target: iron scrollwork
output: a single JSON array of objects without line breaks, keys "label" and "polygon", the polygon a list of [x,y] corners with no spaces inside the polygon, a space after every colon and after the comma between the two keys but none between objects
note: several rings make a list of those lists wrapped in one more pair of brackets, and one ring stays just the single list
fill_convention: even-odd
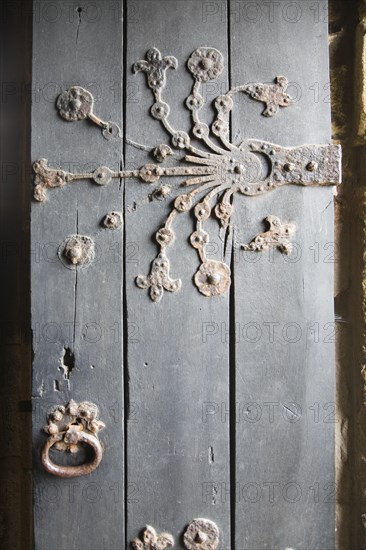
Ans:
[{"label": "iron scrollwork", "polygon": [[[33,166],[35,174],[34,198],[42,202],[46,199],[48,188],[61,187],[74,180],[90,179],[99,185],[108,185],[113,178],[135,178],[147,184],[156,185],[161,178],[179,176],[184,178],[181,186],[185,188],[185,192],[177,196],[165,223],[156,233],[156,240],[159,248],[157,256],[152,263],[149,275],[139,275],[136,279],[137,286],[149,290],[151,299],[157,303],[161,300],[164,290],[174,292],[181,288],[181,280],[170,278],[170,265],[167,252],[175,237],[173,223],[178,214],[192,211],[195,219],[195,228],[190,237],[191,244],[197,251],[200,264],[193,279],[199,291],[206,296],[221,296],[230,286],[230,269],[223,261],[207,260],[206,251],[210,236],[204,228],[205,222],[214,214],[225,231],[230,224],[233,211],[233,195],[240,194],[253,197],[265,194],[285,185],[318,186],[334,185],[341,182],[341,150],[339,145],[307,145],[296,147],[285,147],[259,140],[247,139],[236,145],[229,140],[229,117],[234,105],[233,99],[236,94],[243,93],[255,100],[265,104],[263,116],[274,117],[280,109],[289,107],[295,102],[287,92],[288,80],[283,76],[277,76],[273,84],[258,83],[235,87],[215,100],[216,117],[210,128],[200,117],[200,111],[205,104],[200,85],[220,76],[224,68],[224,58],[216,48],[202,46],[193,52],[186,63],[194,81],[191,92],[186,100],[186,106],[191,113],[192,125],[191,134],[204,148],[197,146],[186,132],[173,128],[169,119],[170,107],[163,98],[167,70],[178,68],[178,60],[172,56],[163,56],[157,48],[151,48],[146,55],[146,59],[138,61],[132,68],[135,73],[144,72],[154,99],[150,112],[153,118],[159,120],[171,137],[173,147],[186,151],[184,166],[166,167],[160,165],[173,152],[168,145],[162,144],[155,148],[154,155],[158,164],[147,164],[136,170],[113,171],[103,165],[90,173],[72,173],[49,168],[46,159],[37,160]],[[69,116],[69,120],[95,116],[89,107],[93,105],[92,98],[83,105],[84,90],[80,88],[80,96],[76,107],[74,99],[70,100],[70,90],[59,97],[60,114]],[[269,234],[258,235],[254,241],[243,247],[252,250],[260,250],[269,243],[269,236],[279,240],[277,247],[284,253],[290,253],[289,235],[279,234],[270,216],[266,219],[270,225]],[[169,186],[162,186],[155,191],[163,197],[170,195]],[[83,111],[79,117],[77,109]]]},{"label": "iron scrollwork", "polygon": [[102,129],[102,133],[105,139],[110,140],[120,139],[121,135],[121,131],[118,125],[111,121],[106,122],[94,114],[94,97],[90,92],[79,86],[73,86],[66,91],[62,92],[58,98],[57,103],[57,108],[61,117],[68,121],[82,120],[88,118],[94,123]]},{"label": "iron scrollwork", "polygon": [[[203,47],[194,51],[188,61],[187,66],[193,77],[194,82],[191,93],[186,100],[186,106],[191,111],[193,136],[202,142],[210,152],[205,151],[193,145],[188,134],[173,128],[169,121],[170,106],[162,99],[162,92],[166,83],[166,72],[168,68],[177,69],[178,61],[172,56],[163,57],[158,49],[153,48],[146,53],[146,60],[138,61],[133,67],[134,72],[144,72],[147,77],[147,83],[154,96],[154,102],[150,111],[152,116],[161,122],[171,136],[173,146],[188,151],[185,160],[189,163],[206,168],[208,172],[185,180],[182,185],[187,187],[194,186],[193,190],[178,196],[164,226],[157,232],[157,240],[159,245],[158,235],[166,234],[164,249],[172,243],[174,238],[172,223],[179,213],[193,210],[196,221],[195,231],[190,236],[191,245],[197,250],[201,263],[194,277],[195,284],[200,292],[206,296],[221,296],[230,285],[230,269],[224,262],[207,259],[206,250],[210,235],[204,230],[204,224],[211,216],[213,210],[223,228],[227,228],[233,212],[232,197],[236,193],[252,196],[260,195],[286,184],[309,185],[326,185],[338,183],[340,179],[340,147],[332,145],[286,148],[256,140],[245,140],[238,147],[229,141],[229,117],[234,105],[233,96],[240,92],[266,104],[263,116],[274,116],[280,107],[289,107],[294,101],[287,92],[288,80],[282,76],[277,77],[274,84],[268,85],[260,83],[244,86],[239,86],[216,98],[215,105],[217,116],[210,129],[201,119],[199,113],[205,103],[200,91],[201,84],[219,76],[225,67],[222,54],[215,48]],[[293,226],[288,226],[282,230],[282,226],[275,231],[276,222],[274,218],[270,236],[281,240],[278,244],[284,253],[291,251],[285,231],[293,232]],[[149,293],[155,302],[161,298],[164,285],[155,275],[154,280],[157,291]],[[270,167],[269,173],[265,175],[259,157],[264,157]],[[142,276],[135,279],[138,286],[146,288],[148,284],[141,285]],[[155,264],[161,257],[161,250],[153,263],[152,273],[156,269]],[[195,203],[196,197],[202,194],[204,198]],[[168,259],[164,252],[164,264],[168,266]],[[219,140],[220,144],[213,140],[212,133]],[[264,237],[258,237],[256,242],[258,250],[258,241]],[[181,286],[177,284],[173,290],[177,290]],[[267,236],[263,240],[269,242]]]}]

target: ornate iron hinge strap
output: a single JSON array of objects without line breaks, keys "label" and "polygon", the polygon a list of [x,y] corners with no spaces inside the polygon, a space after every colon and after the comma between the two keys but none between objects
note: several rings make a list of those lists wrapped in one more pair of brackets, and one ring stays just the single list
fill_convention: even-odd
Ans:
[{"label": "ornate iron hinge strap", "polygon": [[[155,260],[148,279],[139,276],[135,283],[143,288],[150,287],[150,296],[155,301],[160,301],[167,278],[169,265],[165,250],[173,241],[172,223],[177,214],[193,209],[197,227],[191,236],[191,245],[197,249],[201,264],[194,277],[195,283],[201,293],[207,296],[222,295],[230,285],[230,268],[223,262],[207,260],[206,251],[209,235],[203,228],[203,224],[211,216],[214,200],[220,195],[215,207],[215,214],[222,226],[226,228],[233,213],[232,196],[236,193],[252,196],[262,194],[288,183],[304,185],[326,185],[340,183],[340,150],[338,146],[308,146],[293,148],[286,148],[256,140],[245,140],[238,147],[229,141],[229,116],[233,106],[233,95],[242,92],[266,104],[264,116],[274,116],[280,107],[288,107],[294,100],[285,92],[289,81],[284,77],[277,77],[274,85],[259,84],[236,87],[215,100],[217,116],[211,127],[211,131],[221,143],[214,141],[210,134],[210,128],[200,119],[199,112],[205,103],[200,91],[201,84],[219,76],[225,66],[222,54],[214,48],[202,47],[192,53],[187,65],[195,81],[186,102],[187,108],[191,111],[193,136],[202,142],[210,152],[194,146],[186,132],[174,130],[169,121],[170,106],[162,100],[162,91],[166,82],[166,69],[177,68],[178,62],[173,56],[162,57],[158,49],[153,48],[147,52],[146,59],[136,63],[133,68],[134,72],[146,72],[147,82],[154,96],[154,102],[151,108],[151,115],[161,121],[166,130],[171,134],[173,146],[187,150],[186,161],[215,169],[213,173],[186,181],[185,185],[195,185],[194,190],[177,197],[165,224],[155,236],[160,247],[164,246]],[[176,280],[173,290],[180,288],[180,281]],[[203,198],[194,204],[196,197],[202,194]],[[288,250],[286,241],[281,249]],[[164,252],[163,263],[159,259]],[[267,161],[261,163],[261,157]]]},{"label": "ornate iron hinge strap", "polygon": [[[229,117],[234,105],[233,98],[235,94],[242,93],[265,104],[264,116],[271,117],[277,114],[280,107],[285,108],[293,104],[293,100],[287,92],[288,80],[282,76],[278,76],[273,84],[258,83],[236,87],[215,99],[216,118],[210,127],[200,119],[200,112],[205,102],[200,90],[201,84],[219,76],[224,68],[223,56],[216,48],[202,47],[194,51],[188,61],[187,66],[193,77],[194,81],[190,95],[186,98],[186,105],[191,113],[193,138],[203,144],[204,149],[194,143],[186,132],[173,128],[169,120],[170,106],[161,98],[166,82],[166,72],[168,68],[176,69],[178,65],[177,58],[170,56],[163,57],[158,49],[153,48],[148,51],[145,58],[133,66],[134,73],[145,72],[147,83],[153,94],[154,102],[150,110],[152,116],[160,121],[171,137],[172,145],[187,152],[184,166],[174,167],[164,167],[158,164],[147,164],[138,170],[126,170],[115,172],[106,167],[97,168],[94,172],[77,174],[49,168],[45,159],[34,162],[35,182],[34,197],[39,201],[45,201],[48,188],[61,187],[74,180],[89,179],[100,185],[106,185],[114,178],[136,178],[147,184],[156,184],[161,178],[182,176],[184,180],[180,185],[188,189],[177,197],[164,225],[156,232],[156,239],[159,249],[148,276],[139,275],[135,282],[140,288],[149,289],[151,299],[157,303],[161,300],[164,290],[175,292],[181,287],[181,280],[170,278],[167,249],[174,241],[173,223],[178,214],[193,210],[195,220],[195,229],[190,237],[191,244],[197,251],[201,263],[194,277],[195,283],[201,293],[207,296],[217,296],[223,294],[230,285],[230,269],[224,262],[208,260],[206,253],[209,236],[203,225],[214,213],[224,230],[228,227],[233,211],[233,195],[237,193],[252,197],[264,194],[284,185],[321,186],[338,184],[341,180],[341,150],[339,145],[307,145],[296,147],[285,147],[259,140],[249,139],[237,145],[229,142]],[[79,103],[75,104],[70,91],[58,101],[65,113],[72,111],[74,120],[85,118],[84,113],[90,113],[90,109],[84,106],[83,100],[92,104],[92,100],[80,91]],[[276,233],[272,225],[267,236],[260,235],[248,246],[250,250],[261,250],[271,236],[280,241],[276,246],[284,253],[290,253],[289,235]],[[154,150],[156,161],[161,162],[171,153],[170,146],[161,145]],[[67,106],[67,98],[73,103]]]}]

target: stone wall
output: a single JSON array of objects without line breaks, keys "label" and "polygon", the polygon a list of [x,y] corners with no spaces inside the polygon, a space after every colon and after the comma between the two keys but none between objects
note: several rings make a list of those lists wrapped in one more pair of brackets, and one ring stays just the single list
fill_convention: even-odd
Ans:
[{"label": "stone wall", "polygon": [[329,28],[332,101],[333,139],[343,147],[343,183],[339,188],[335,203],[336,215],[335,237],[336,247],[335,269],[336,273],[335,304],[337,331],[337,391],[338,421],[336,426],[337,495],[337,529],[339,550],[365,548],[366,508],[366,407],[366,349],[365,345],[366,313],[366,193],[365,189],[366,167],[366,71],[366,1],[362,0],[359,4],[350,0],[331,0]]}]

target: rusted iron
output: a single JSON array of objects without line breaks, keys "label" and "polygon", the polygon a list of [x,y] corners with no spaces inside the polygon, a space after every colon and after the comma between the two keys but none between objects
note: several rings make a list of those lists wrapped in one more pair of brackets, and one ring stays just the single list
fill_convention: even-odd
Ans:
[{"label": "rusted iron", "polygon": [[287,255],[291,253],[293,247],[291,240],[296,231],[296,225],[293,223],[281,223],[281,219],[276,216],[270,215],[263,220],[270,226],[267,231],[259,234],[250,242],[252,243],[242,245],[242,248],[247,251],[265,251],[271,248],[278,248],[283,253]]},{"label": "rusted iron", "polygon": [[[98,432],[104,428],[105,424],[99,420],[99,412],[98,408],[94,403],[88,402],[77,403],[72,400],[65,406],[55,406],[48,415],[48,423],[43,429],[49,436],[42,449],[41,454],[41,463],[43,467],[48,473],[65,478],[76,477],[89,474],[95,470],[99,465],[103,457],[103,451],[98,438]],[[94,452],[94,456],[91,461],[77,466],[68,466],[56,464],[52,461],[49,455],[50,448],[63,452],[77,453],[80,449],[82,444],[89,446]]]},{"label": "rusted iron", "polygon": [[[166,82],[167,68],[177,69],[178,63],[177,58],[163,55],[155,48],[149,49],[145,59],[133,64],[134,73],[145,72],[147,79],[147,84],[152,91],[154,100],[150,112],[155,119],[159,120],[170,135],[173,147],[186,150],[185,165],[165,167],[160,164],[149,163],[136,170],[113,171],[103,166],[90,173],[73,173],[48,168],[47,160],[42,159],[34,163],[35,181],[34,196],[37,201],[45,201],[48,188],[63,187],[67,183],[80,179],[90,179],[100,185],[107,185],[114,178],[135,178],[149,185],[157,184],[163,177],[183,177],[182,187],[193,188],[175,198],[174,207],[165,224],[158,233],[160,250],[152,265],[150,275],[137,277],[136,284],[141,288],[149,288],[152,301],[159,302],[165,289],[174,292],[180,288],[182,281],[170,279],[166,248],[174,238],[172,224],[177,214],[193,210],[197,226],[191,237],[191,244],[197,250],[201,264],[193,280],[200,291],[207,296],[220,295],[230,285],[230,269],[221,268],[220,284],[207,283],[207,277],[215,278],[218,274],[210,272],[220,267],[207,262],[205,249],[209,240],[208,234],[203,230],[203,225],[214,213],[222,227],[226,228],[230,223],[234,207],[232,198],[235,193],[252,197],[264,194],[284,185],[318,186],[335,185],[341,182],[341,148],[337,145],[305,145],[297,147],[284,147],[259,140],[249,139],[236,146],[228,140],[230,114],[234,106],[233,96],[238,93],[244,93],[256,100],[266,104],[263,116],[275,116],[281,107],[289,107],[294,101],[287,93],[288,81],[285,76],[278,76],[273,84],[258,83],[235,87],[215,99],[216,118],[210,127],[200,119],[200,111],[205,103],[200,85],[219,76],[224,68],[223,56],[217,49],[209,47],[200,47],[192,53],[187,64],[194,81],[191,92],[186,100],[186,106],[191,113],[193,137],[204,144],[204,149],[193,144],[189,135],[185,131],[174,129],[169,120],[170,107],[163,99],[162,95]],[[81,87],[74,87],[60,97],[58,103],[60,114],[69,120],[76,120],[92,116],[93,96]],[[157,162],[162,163],[172,152],[168,144],[157,145],[153,153]],[[162,200],[170,195],[171,189],[167,186],[162,185],[154,190],[153,196]],[[257,250],[261,239],[268,244],[267,237],[260,235],[247,247]],[[162,242],[163,231],[171,236],[170,242]],[[283,244],[281,251],[285,253],[290,245],[281,237]],[[214,142],[212,135],[219,139]]]},{"label": "rusted iron", "polygon": [[123,223],[123,216],[121,212],[112,211],[106,215],[103,221],[103,226],[108,229],[117,229],[121,227]]},{"label": "rusted iron", "polygon": [[166,81],[166,70],[169,68],[177,69],[178,63],[176,58],[172,56],[167,56],[163,58],[160,51],[156,48],[151,48],[146,54],[146,60],[140,60],[133,65],[133,69],[134,73],[141,72],[146,72],[149,87],[157,94],[165,85]]},{"label": "rusted iron", "polygon": [[215,550],[219,547],[220,536],[218,527],[214,522],[208,519],[199,518],[200,519],[193,519],[187,527],[183,537],[184,545],[187,550]]},{"label": "rusted iron", "polygon": [[168,533],[162,533],[158,535],[155,529],[151,526],[147,525],[143,532],[141,538],[136,538],[131,541],[131,547],[135,550],[164,550],[169,547],[173,547],[174,543],[174,539],[172,535]]},{"label": "rusted iron", "polygon": [[164,162],[168,156],[174,155],[172,150],[168,145],[164,144],[160,144],[154,149],[153,154],[154,157],[157,162]]},{"label": "rusted iron", "polygon": [[[195,138],[203,142],[210,152],[194,146],[186,133],[173,128],[169,120],[170,107],[161,96],[166,82],[165,73],[168,66],[178,67],[176,62],[165,65],[157,87],[154,80],[155,67],[147,61],[139,61],[147,77],[147,84],[153,90],[154,102],[151,111],[152,116],[160,121],[171,135],[173,145],[188,152],[185,161],[207,168],[211,167],[212,171],[186,180],[183,185],[196,187],[191,191],[175,198],[174,208],[165,225],[169,230],[176,214],[194,209],[196,229],[191,236],[191,244],[198,252],[201,264],[194,278],[198,290],[206,296],[222,295],[230,284],[230,268],[222,262],[207,262],[206,247],[209,240],[208,233],[203,230],[203,224],[211,215],[214,200],[216,204],[214,211],[221,225],[227,228],[233,212],[232,195],[238,193],[250,196],[258,196],[286,184],[303,185],[332,185],[340,183],[341,175],[340,162],[341,158],[340,147],[333,145],[307,145],[302,147],[288,148],[257,140],[246,140],[238,146],[228,141],[229,117],[234,105],[233,98],[234,94],[242,92],[267,105],[263,116],[275,116],[280,107],[289,107],[294,101],[287,92],[288,82],[286,77],[277,77],[274,84],[269,85],[260,83],[236,87],[215,100],[217,115],[210,129],[200,118],[199,112],[204,105],[204,99],[200,91],[201,84],[219,76],[224,67],[222,54],[214,48],[202,47],[194,51],[189,59],[187,66],[193,77],[194,83],[191,93],[186,100],[186,106],[191,112],[193,126],[192,131]],[[211,131],[222,142],[222,146],[213,141],[210,136]],[[282,236],[282,252],[290,249]],[[162,176],[161,171],[150,176],[151,180]],[[195,198],[203,193],[204,198],[195,203]],[[158,60],[163,59],[159,51]],[[148,51],[147,58],[151,57]]]},{"label": "rusted iron", "polygon": [[283,76],[276,76],[274,84],[270,84],[256,83],[242,87],[238,87],[235,91],[242,91],[254,99],[261,102],[265,103],[266,107],[262,114],[267,117],[271,117],[277,114],[279,107],[288,107],[294,103],[293,99],[286,91],[289,83],[287,78]]},{"label": "rusted iron", "polygon": [[90,237],[81,235],[71,235],[64,240],[60,245],[58,251],[58,257],[66,268],[73,269],[82,268],[88,266],[94,259],[95,255],[94,242]]},{"label": "rusted iron", "polygon": [[190,57],[187,64],[189,70],[197,82],[205,82],[217,78],[222,72],[224,68],[224,60],[222,54],[217,49],[210,47],[202,47],[195,50]]},{"label": "rusted iron", "polygon": [[159,302],[163,296],[164,290],[171,292],[175,292],[181,288],[181,279],[176,279],[174,280],[170,278],[170,264],[165,251],[166,247],[170,245],[174,239],[174,232],[168,227],[162,227],[156,234],[156,241],[160,247],[160,251],[155,259],[153,260],[150,273],[148,276],[139,275],[136,279],[136,283],[139,288],[145,289],[149,289],[150,298],[155,302]]},{"label": "rusted iron", "polygon": [[107,185],[114,179],[129,178],[137,178],[146,183],[157,183],[161,177],[194,176],[202,177],[215,174],[217,167],[213,166],[179,167],[165,168],[155,164],[149,164],[145,165],[138,170],[131,170],[113,171],[103,165],[92,172],[73,173],[48,167],[48,159],[40,159],[33,163],[33,169],[35,176],[34,198],[39,202],[43,202],[47,200],[47,190],[56,187],[62,187],[71,182],[85,179],[92,180],[97,184],[102,186]]},{"label": "rusted iron", "polygon": [[118,125],[111,121],[106,122],[94,114],[93,110],[94,106],[94,97],[89,91],[79,86],[73,86],[60,94],[57,100],[57,108],[61,117],[68,121],[74,121],[81,120],[88,118],[102,129],[102,133],[105,139],[110,140],[121,139],[121,131]]},{"label": "rusted iron", "polygon": [[199,291],[204,295],[209,297],[223,295],[230,285],[231,280],[230,277],[230,268],[223,262],[211,260],[202,263],[195,275],[194,280]]}]

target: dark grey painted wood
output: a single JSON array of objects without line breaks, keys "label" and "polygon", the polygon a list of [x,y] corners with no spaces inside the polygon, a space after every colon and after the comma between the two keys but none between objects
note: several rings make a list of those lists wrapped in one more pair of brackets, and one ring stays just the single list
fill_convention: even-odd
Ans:
[{"label": "dark grey painted wood", "polygon": [[[236,250],[235,266],[236,384],[237,420],[236,427],[236,550],[269,548],[334,549],[335,516],[334,507],[334,414],[335,388],[333,296],[333,188],[300,189],[287,187],[262,197],[236,199],[236,245],[248,242],[263,229],[262,220],[269,214],[275,214],[285,221],[297,223],[296,250],[287,260],[277,251],[257,257]],[[243,3],[232,1],[231,36],[232,80],[234,84],[259,81],[271,82],[276,75],[286,75],[294,84],[289,93],[302,92],[298,102],[290,108],[281,110],[275,118],[261,117],[262,106],[243,97],[233,117],[233,134],[238,137],[263,139],[287,146],[330,142],[330,122],[327,23],[316,21],[310,2],[295,2],[290,10],[288,2],[276,2],[270,19],[268,3],[260,1],[258,15],[245,13]]]},{"label": "dark grey painted wood", "polygon": [[[84,181],[72,183],[64,189],[50,189],[48,203],[32,203],[32,321],[34,357],[33,365],[34,513],[35,546],[37,550],[114,549],[123,547],[124,533],[124,456],[123,441],[121,309],[122,279],[122,230],[108,232],[99,224],[107,212],[122,209],[122,193],[118,180],[105,187]],[[97,127],[86,121],[68,123],[58,116],[55,103],[58,94],[72,84],[82,85],[94,93],[96,100],[95,112],[107,120],[113,120],[121,125],[121,80],[122,40],[121,7],[114,5],[113,11],[109,2],[90,3],[83,0],[74,5],[60,1],[35,3],[33,54],[32,160],[47,158],[50,165],[73,171],[90,170],[103,164],[118,169],[121,158],[121,142],[106,142]],[[49,405],[66,403],[71,398],[78,401],[89,400],[99,405],[106,428],[100,437],[105,447],[104,458],[99,468],[91,476],[65,480],[51,476],[41,471],[39,456],[45,437],[41,432]],[[57,246],[69,235],[76,233],[94,238],[98,254],[93,264],[76,272],[65,268],[57,258]],[[65,347],[74,354],[74,365],[67,382],[61,364]]]},{"label": "dark grey painted wood", "polygon": [[[235,197],[234,284],[229,295],[212,299],[200,295],[191,281],[199,262],[187,239],[193,230],[192,216],[181,214],[175,222],[176,242],[168,249],[172,277],[182,278],[182,289],[156,304],[134,283],[137,274],[148,274],[157,250],[153,235],[164,222],[181,179],[163,181],[172,186],[172,197],[160,202],[151,196],[155,186],[127,179],[123,198],[119,181],[103,188],[87,182],[71,183],[67,188],[50,190],[48,204],[32,203],[32,272],[34,492],[35,542],[36,549],[124,549],[146,524],[174,534],[177,548],[183,548],[181,536],[186,524],[195,517],[211,518],[220,528],[223,549],[242,550],[270,548],[325,549],[334,547],[334,464],[333,418],[334,384],[332,276],[332,189],[283,188],[261,198]],[[149,113],[153,98],[143,74],[133,75],[130,67],[153,46],[178,59],[178,71],[168,70],[164,99],[170,104],[172,126],[188,131],[191,123],[184,102],[193,84],[185,64],[192,51],[199,46],[214,46],[224,53],[226,71],[204,91],[210,101],[233,85],[270,80],[283,73],[294,83],[289,91],[301,93],[298,103],[269,120],[261,116],[263,105],[241,96],[232,119],[232,139],[259,138],[285,145],[330,142],[328,93],[327,30],[307,3],[228,2],[134,0],[127,2],[126,117],[126,138],[151,148],[171,139]],[[33,86],[36,91],[32,113],[32,160],[44,157],[66,169],[77,170],[104,164],[117,169],[122,159],[122,144],[104,141],[98,129],[87,122],[67,123],[58,117],[54,102],[60,90],[79,83],[97,94],[96,113],[121,125],[122,2],[80,3],[81,14],[62,1],[35,3]],[[108,428],[101,434],[106,454],[100,468],[89,477],[64,481],[41,472],[38,455],[45,438],[41,433],[48,406],[72,399],[96,401]],[[238,247],[263,229],[262,220],[270,213],[297,224],[295,257],[285,258],[278,252],[257,257],[240,252]],[[56,256],[57,246],[68,235],[78,232],[94,238],[98,253],[94,264],[76,273],[64,268]],[[122,326],[124,321],[127,341],[127,434],[123,440]],[[99,225],[107,211],[125,210],[125,244],[120,231],[106,231]],[[153,160],[147,151],[126,144],[124,151],[125,168],[137,168]],[[230,261],[230,254],[225,254],[216,223],[212,223],[210,257]],[[60,367],[65,346],[75,354],[75,364],[67,382]],[[123,268],[125,272],[125,319],[121,309]],[[123,485],[125,451],[127,455],[127,487]],[[167,162],[176,166],[179,152]],[[125,505],[127,526],[124,534]]]},{"label": "dark grey painted wood", "polygon": [[[147,291],[137,288],[134,281],[137,274],[149,274],[151,262],[158,252],[153,237],[164,221],[172,206],[172,201],[144,201],[155,187],[129,180],[126,184],[126,243],[131,247],[126,259],[126,285],[128,321],[130,328],[128,343],[128,364],[130,411],[127,432],[127,471],[130,494],[127,500],[127,533],[129,542],[148,523],[160,531],[166,530],[175,536],[175,548],[183,548],[181,536],[187,523],[195,517],[207,517],[216,522],[222,533],[222,548],[230,549],[230,499],[223,500],[216,497],[211,483],[229,485],[229,425],[225,422],[212,422],[202,414],[211,402],[216,408],[229,401],[229,342],[202,337],[208,326],[229,326],[229,296],[210,299],[200,295],[191,280],[199,265],[196,253],[189,244],[189,236],[193,230],[193,221],[190,215],[180,215],[174,225],[177,240],[168,250],[172,278],[182,278],[182,289],[174,294],[166,292],[159,304],[151,302]],[[136,1],[129,3],[127,42],[127,87],[128,91],[126,133],[129,139],[151,147],[161,143],[170,143],[169,136],[149,114],[152,96],[143,74],[133,75],[131,69],[134,62],[145,57],[147,50],[153,46],[159,48],[163,55],[174,55],[180,64],[177,71],[169,69],[164,97],[171,107],[170,120],[175,128],[187,131],[190,127],[190,114],[183,103],[190,93],[193,82],[186,68],[187,59],[196,47],[210,45],[217,47],[227,58],[227,27],[225,15],[213,24],[208,24],[203,19],[204,1]],[[138,167],[152,160],[147,153],[128,146],[125,165]],[[227,88],[227,70],[208,91],[210,102],[219,93],[218,89]],[[210,229],[212,240],[219,250],[214,257],[222,258],[223,249],[215,222]],[[178,194],[179,179],[167,182],[174,186],[172,198]],[[178,158],[176,154],[168,163],[176,166]]]}]

